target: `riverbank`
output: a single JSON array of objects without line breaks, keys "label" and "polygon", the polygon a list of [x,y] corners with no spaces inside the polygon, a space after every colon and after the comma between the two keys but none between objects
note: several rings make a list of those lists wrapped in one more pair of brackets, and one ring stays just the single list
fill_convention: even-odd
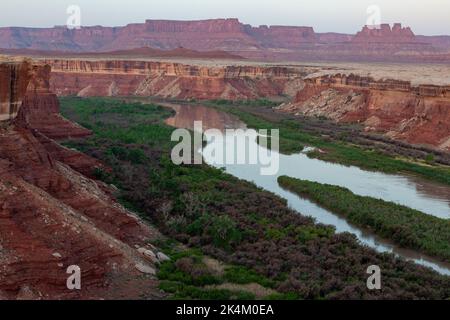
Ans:
[{"label": "riverbank", "polygon": [[446,262],[450,262],[450,220],[441,219],[407,207],[378,199],[356,195],[349,190],[345,188],[282,176],[277,179],[279,183],[283,188],[314,201],[326,209],[343,216],[350,222],[361,227],[370,229],[378,235],[392,240],[401,246],[412,249],[416,249],[441,259]]},{"label": "riverbank", "polygon": [[[302,216],[287,207],[286,201],[249,183],[206,165],[186,166],[176,166],[170,160],[171,145],[170,136],[173,129],[164,124],[164,120],[172,114],[170,110],[153,105],[145,105],[108,99],[92,99],[62,98],[62,114],[92,129],[95,135],[85,140],[68,141],[66,145],[78,149],[103,161],[111,167],[111,171],[95,172],[98,178],[119,188],[117,197],[125,204],[156,225],[166,235],[226,265],[242,268],[238,276],[222,279],[228,281],[256,283],[284,298],[313,299],[412,299],[423,298],[446,299],[450,297],[450,278],[441,275],[390,254],[381,254],[367,247],[360,245],[355,237],[349,234],[336,234],[332,227],[315,223],[313,219]],[[164,289],[171,292],[176,298],[182,297],[188,284],[190,293],[210,289],[209,285],[216,285],[215,289],[224,290],[221,283],[185,283],[182,276],[177,279],[168,277],[166,272],[161,278]],[[369,291],[366,286],[366,271],[369,265],[379,265],[383,271],[383,288],[379,291]],[[203,268],[200,258],[191,257],[168,267],[169,273],[197,274],[193,265]],[[240,297],[249,298],[245,291]],[[204,298],[203,293],[193,296]]]},{"label": "riverbank", "polygon": [[356,126],[347,126],[337,125],[323,119],[302,118],[276,112],[271,109],[276,104],[265,101],[240,104],[232,102],[221,101],[209,101],[205,104],[236,116],[251,128],[258,129],[280,129],[280,151],[286,154],[299,153],[306,145],[317,149],[308,153],[309,157],[350,166],[355,166],[364,169],[389,173],[408,173],[418,175],[434,181],[450,185],[450,168],[449,163],[450,155],[420,147],[411,146],[404,143],[392,141],[378,136],[371,136],[364,133]]}]

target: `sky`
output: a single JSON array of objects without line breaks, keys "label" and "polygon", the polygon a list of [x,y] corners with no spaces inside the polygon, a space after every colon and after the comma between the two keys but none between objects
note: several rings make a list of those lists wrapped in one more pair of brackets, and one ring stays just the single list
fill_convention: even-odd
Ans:
[{"label": "sky", "polygon": [[131,23],[140,23],[147,19],[160,19],[191,20],[217,18],[238,18],[243,22],[256,26],[261,25],[285,25],[312,26],[318,32],[330,32],[355,33],[374,16],[374,12],[367,13],[368,7],[372,5],[378,6],[382,23],[389,23],[400,22],[404,25],[410,26],[416,34],[431,35],[450,34],[450,0],[284,0],[101,0],[1,0],[0,7],[0,26],[50,27],[56,25],[65,25],[69,16],[66,11],[70,5],[78,5],[81,10],[81,25],[121,26]]}]

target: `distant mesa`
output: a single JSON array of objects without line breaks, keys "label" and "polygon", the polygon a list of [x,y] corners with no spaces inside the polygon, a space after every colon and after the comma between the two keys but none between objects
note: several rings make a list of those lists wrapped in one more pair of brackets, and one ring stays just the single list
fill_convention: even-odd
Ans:
[{"label": "distant mesa", "polygon": [[[80,53],[120,55],[157,57],[175,57],[225,59],[249,59],[269,61],[354,61],[425,62],[449,62],[450,48],[450,36],[416,36],[410,28],[397,23],[392,25],[382,23],[379,28],[364,27],[356,35],[335,33],[316,33],[312,27],[304,26],[269,26],[263,25],[256,27],[242,23],[237,19],[211,19],[194,21],[148,20],[143,23],[135,23],[120,27],[105,27],[99,26],[83,27],[77,30],[70,30],[64,27],[44,28],[28,28],[14,27],[0,28],[0,48],[19,50],[37,50],[36,54],[55,54]],[[23,54],[33,54],[27,51]]]}]

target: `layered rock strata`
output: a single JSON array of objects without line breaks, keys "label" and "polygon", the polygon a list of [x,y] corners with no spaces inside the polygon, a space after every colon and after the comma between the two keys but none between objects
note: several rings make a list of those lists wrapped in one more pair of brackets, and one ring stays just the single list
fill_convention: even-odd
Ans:
[{"label": "layered rock strata", "polygon": [[384,80],[377,81],[372,78],[353,75],[345,75],[339,74],[305,80],[305,86],[297,95],[293,103],[282,105],[279,110],[303,115],[325,117],[341,122],[357,122],[362,124],[367,131],[373,131],[382,132],[393,138],[404,140],[410,143],[431,145],[443,150],[450,150],[450,86],[440,86],[426,85],[412,86],[408,81]]},{"label": "layered rock strata", "polygon": [[261,98],[266,97],[278,97],[293,94],[293,89],[300,84],[303,74],[295,69],[283,67],[233,66],[215,67],[199,66],[168,62],[129,61],[117,60],[92,61],[70,60],[46,60],[45,62],[52,66],[52,73],[50,86],[51,90],[59,95],[100,96],[157,96],[166,98],[189,99],[228,99],[232,100]]}]

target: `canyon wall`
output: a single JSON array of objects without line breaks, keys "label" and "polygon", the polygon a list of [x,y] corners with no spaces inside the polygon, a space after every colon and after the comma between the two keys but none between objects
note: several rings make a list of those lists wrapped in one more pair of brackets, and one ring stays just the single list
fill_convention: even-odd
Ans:
[{"label": "canyon wall", "polygon": [[255,27],[242,23],[236,19],[213,19],[194,21],[147,20],[143,23],[135,23],[120,27],[106,27],[96,26],[70,30],[63,26],[51,28],[22,28],[16,27],[0,28],[0,49],[20,49],[75,52],[104,52],[149,47],[157,49],[170,50],[182,47],[189,49],[203,51],[225,51],[251,59],[283,61],[294,60],[367,61],[418,62],[448,62],[450,49],[448,39],[440,37],[415,36],[411,29],[402,27],[399,23],[392,25],[382,24],[379,29],[372,29],[366,26],[355,35],[332,33],[316,33],[312,27],[298,26],[264,26]]},{"label": "canyon wall", "polygon": [[297,95],[293,103],[285,104],[280,107],[279,111],[312,116],[322,116],[340,122],[356,122],[362,124],[367,131],[382,132],[393,138],[407,141],[408,143],[430,145],[443,150],[450,150],[450,86],[438,86],[428,85],[412,86],[409,81],[386,80],[376,81],[372,78],[353,75],[346,75],[338,74],[305,80],[305,86]]},{"label": "canyon wall", "polygon": [[0,121],[9,120],[13,119],[17,114],[28,85],[31,75],[29,74],[30,66],[28,61],[23,61],[21,64],[11,59],[5,60],[0,65]]},{"label": "canyon wall", "polygon": [[303,74],[299,70],[283,67],[232,66],[218,67],[210,67],[189,65],[168,62],[128,61],[110,61],[50,60],[44,62],[52,66],[52,74],[50,84],[51,90],[59,95],[98,96],[157,96],[167,98],[190,99],[228,99],[232,100],[261,98],[266,97],[277,97],[295,94],[295,89],[302,81]]},{"label": "canyon wall", "polygon": [[414,86],[408,81],[392,80],[375,80],[371,78],[352,75],[337,75],[308,79],[310,69],[279,67],[233,66],[215,67],[197,66],[168,62],[129,61],[111,60],[82,60],[56,59],[46,61],[53,69],[49,87],[59,95],[98,96],[146,96],[181,99],[220,99],[239,100],[265,98],[291,98],[295,102],[282,106],[284,111],[316,116],[324,116],[340,122],[361,122],[367,131],[383,132],[395,139],[400,139],[416,144],[427,144],[443,149],[450,149],[449,109],[450,93],[449,86],[422,85]]},{"label": "canyon wall", "polygon": [[[147,260],[140,252],[157,249],[145,245],[157,236],[157,232],[141,222],[135,215],[127,211],[114,200],[111,187],[89,178],[95,168],[104,167],[101,163],[75,151],[62,147],[48,136],[62,136],[60,125],[67,131],[65,137],[71,136],[74,129],[66,119],[56,117],[59,107],[56,97],[48,91],[50,71],[49,66],[26,61],[0,61],[0,94],[6,116],[0,123],[0,299],[59,299],[140,298],[144,295],[149,298],[160,296],[154,276],[156,262]],[[68,266],[78,266],[81,271],[82,290],[70,290],[67,286]],[[75,126],[75,130],[87,134],[86,130]],[[50,118],[45,118],[48,114],[55,114]],[[42,123],[40,115],[46,120]],[[52,124],[45,121],[54,120]]]}]

